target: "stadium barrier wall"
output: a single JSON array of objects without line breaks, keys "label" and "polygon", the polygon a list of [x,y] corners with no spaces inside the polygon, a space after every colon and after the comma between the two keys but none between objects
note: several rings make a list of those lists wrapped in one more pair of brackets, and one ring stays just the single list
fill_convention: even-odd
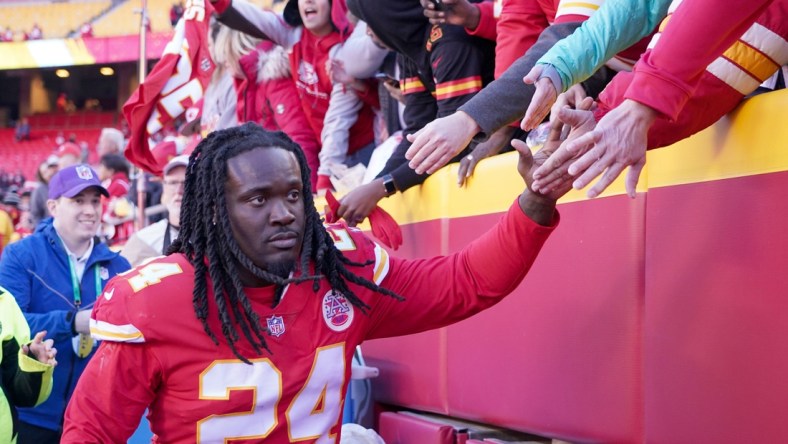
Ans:
[{"label": "stadium barrier wall", "polygon": [[[583,192],[571,191],[559,204],[561,222],[523,283],[505,300],[488,311],[450,327],[417,335],[366,342],[363,347],[367,363],[379,367],[382,375],[373,383],[376,400],[393,406],[432,412],[575,442],[658,443],[746,442],[756,436],[767,443],[788,441],[788,386],[784,380],[788,370],[788,236],[785,231],[788,220],[788,90],[753,97],[712,127],[674,146],[650,152],[634,200],[625,196],[622,177],[600,198],[587,200]],[[467,190],[456,188],[457,165],[445,167],[421,186],[381,204],[402,224],[404,245],[395,255],[414,257],[453,253],[480,235],[498,219],[524,187],[516,171],[517,153],[508,153],[481,162]]]}]

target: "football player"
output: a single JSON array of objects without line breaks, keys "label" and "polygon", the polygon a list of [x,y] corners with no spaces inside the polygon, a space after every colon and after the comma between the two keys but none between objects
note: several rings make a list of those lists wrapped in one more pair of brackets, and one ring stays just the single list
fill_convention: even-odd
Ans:
[{"label": "football player", "polygon": [[[241,126],[214,132],[199,144],[190,159],[183,200],[181,233],[167,256],[153,260],[112,280],[92,312],[91,332],[104,341],[79,384],[66,415],[63,443],[124,442],[133,433],[146,407],[152,430],[160,442],[174,443],[249,440],[339,442],[343,399],[350,376],[352,355],[357,345],[368,339],[410,334],[449,325],[494,305],[518,286],[558,221],[554,203],[571,185],[542,196],[527,187],[493,228],[454,255],[416,260],[396,259],[358,230],[344,225],[324,226],[313,202],[306,159],[299,147],[282,132],[269,132],[250,122]],[[519,172],[528,184],[531,171],[550,153],[538,154],[535,162],[524,143],[519,143]]]}]

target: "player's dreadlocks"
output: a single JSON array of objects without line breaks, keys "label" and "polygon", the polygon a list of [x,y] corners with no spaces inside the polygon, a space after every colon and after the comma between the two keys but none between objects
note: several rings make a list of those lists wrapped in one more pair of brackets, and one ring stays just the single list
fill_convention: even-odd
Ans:
[{"label": "player's dreadlocks", "polygon": [[[209,337],[218,345],[218,340],[208,324],[208,291],[209,275],[222,329],[222,334],[237,357],[248,362],[236,349],[235,344],[240,338],[235,323],[259,355],[264,347],[269,352],[259,320],[243,290],[243,286],[236,268],[239,264],[260,278],[275,285],[274,306],[278,303],[287,284],[313,280],[313,290],[317,292],[322,276],[327,279],[332,289],[344,295],[349,302],[365,313],[369,307],[347,286],[349,282],[398,299],[398,295],[348,270],[348,266],[365,266],[348,260],[335,246],[324,226],[311,196],[310,171],[301,148],[283,132],[269,132],[251,122],[240,126],[214,132],[200,142],[190,157],[181,209],[181,226],[178,239],[171,245],[168,253],[183,253],[195,268],[193,303],[195,311]],[[299,162],[304,189],[305,223],[299,269],[300,273],[290,278],[283,278],[258,267],[241,250],[231,231],[225,196],[228,160],[242,153],[257,148],[280,148],[293,153]],[[314,264],[314,275],[309,275],[310,263]]]}]

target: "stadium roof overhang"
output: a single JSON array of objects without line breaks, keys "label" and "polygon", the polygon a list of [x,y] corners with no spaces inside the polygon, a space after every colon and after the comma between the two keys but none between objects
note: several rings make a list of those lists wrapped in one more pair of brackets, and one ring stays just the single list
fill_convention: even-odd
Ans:
[{"label": "stadium roof overhang", "polygon": [[[139,36],[133,35],[124,36],[93,38],[59,39],[36,40],[21,42],[8,42],[0,43],[0,70],[6,70],[100,64],[135,61],[139,60],[140,55],[139,46]],[[172,33],[156,33],[148,36],[146,43],[146,59],[159,59],[166,45],[172,37]]]}]

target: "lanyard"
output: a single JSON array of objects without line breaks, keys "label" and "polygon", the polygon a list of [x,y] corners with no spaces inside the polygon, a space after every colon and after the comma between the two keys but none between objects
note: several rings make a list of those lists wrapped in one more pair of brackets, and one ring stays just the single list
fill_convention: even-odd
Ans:
[{"label": "lanyard", "polygon": [[[68,261],[69,263],[73,292],[74,304],[78,310],[82,302],[80,284],[72,257],[67,255]],[[97,299],[101,292],[101,279],[99,271],[99,265],[97,262],[93,267],[94,270],[96,294],[95,295]]]},{"label": "lanyard", "polygon": [[171,244],[171,232],[170,234],[171,226],[169,220],[166,226],[163,242],[163,245],[161,254],[166,256],[168,248]]}]

